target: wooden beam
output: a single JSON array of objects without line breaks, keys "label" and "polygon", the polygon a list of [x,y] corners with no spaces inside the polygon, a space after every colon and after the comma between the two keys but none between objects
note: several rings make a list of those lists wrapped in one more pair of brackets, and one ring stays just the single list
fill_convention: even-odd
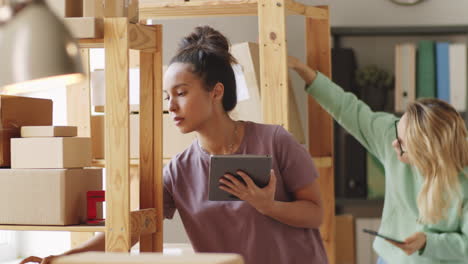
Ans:
[{"label": "wooden beam", "polygon": [[328,10],[325,10],[325,9],[312,6],[308,6],[300,3],[298,3],[293,0],[286,0],[286,4],[287,12],[288,14],[301,15],[312,18],[317,19],[323,19],[325,20],[329,18]]},{"label": "wooden beam", "polygon": [[[331,77],[331,54],[330,31],[330,24],[329,19],[324,19],[306,18],[306,35],[307,61],[308,65],[314,69],[318,70],[327,76]],[[308,105],[309,121],[309,151],[313,157],[330,157],[333,161],[333,123],[332,119],[324,109],[309,95]],[[335,235],[335,206],[334,183],[334,168],[332,166],[328,168],[319,168],[320,177],[319,182],[322,195],[324,214],[324,220],[321,229],[321,233],[329,260],[330,264],[336,263]],[[328,7],[320,7],[324,10],[328,13]]]},{"label": "wooden beam", "polygon": [[137,211],[132,211],[130,215],[131,219],[131,229],[132,237],[139,236],[145,234],[151,234],[156,232],[156,215],[157,217],[156,210],[153,208],[147,208],[149,209],[145,209]]},{"label": "wooden beam", "polygon": [[156,39],[157,35],[154,27],[138,24],[129,24],[129,37],[130,45],[129,43],[131,49],[139,50],[145,52],[156,52],[156,48],[158,48],[156,44],[160,41]]},{"label": "wooden beam", "polygon": [[85,39],[80,39],[78,40],[80,48],[104,48],[104,40],[103,38],[99,38],[95,39],[83,38]]},{"label": "wooden beam", "polygon": [[140,140],[140,208],[155,208],[158,213],[156,223],[157,227],[155,234],[140,237],[140,252],[162,252],[162,244],[163,234],[162,230],[163,218],[163,205],[162,201],[163,195],[162,164],[162,77],[162,25],[151,26],[155,29],[155,41],[154,53],[140,52],[140,137],[146,140]]},{"label": "wooden beam", "polygon": [[83,62],[83,68],[85,75],[85,79],[80,83],[72,85],[67,86],[67,124],[70,126],[77,126],[78,130],[78,136],[83,137],[90,137],[91,133],[90,124],[91,109],[90,104],[90,82],[89,73],[90,69],[89,54],[89,49],[84,48],[80,49],[82,64]]},{"label": "wooden beam", "polygon": [[128,252],[131,246],[130,227],[130,192],[129,161],[129,107],[128,44],[128,27],[127,18],[105,18],[104,23],[105,31],[105,39],[104,43],[106,52],[105,56],[106,70],[105,68],[106,80],[106,104],[105,133],[106,182],[106,200],[107,204],[106,223],[106,252]]},{"label": "wooden beam", "polygon": [[258,0],[259,38],[260,72],[260,85],[263,119],[265,123],[272,124],[279,124],[288,130],[290,129],[289,114],[289,100],[290,92],[288,88],[287,54],[285,25],[285,0],[279,0],[275,1],[267,0]]},{"label": "wooden beam", "polygon": [[[139,14],[140,20],[153,19],[171,19],[185,17],[202,17],[225,16],[254,16],[258,14],[258,0],[203,0],[181,1],[173,0],[166,1],[140,0]],[[297,3],[293,0],[285,0],[286,10],[286,14],[301,15],[318,19],[325,19],[328,17],[328,13],[322,9]],[[272,4],[276,4],[277,3],[271,0]]]},{"label": "wooden beam", "polygon": [[140,0],[139,15],[141,20],[152,19],[166,19],[186,17],[228,16],[257,15],[257,0],[222,0],[204,1],[186,2],[182,1],[166,2],[160,2],[152,0]]}]

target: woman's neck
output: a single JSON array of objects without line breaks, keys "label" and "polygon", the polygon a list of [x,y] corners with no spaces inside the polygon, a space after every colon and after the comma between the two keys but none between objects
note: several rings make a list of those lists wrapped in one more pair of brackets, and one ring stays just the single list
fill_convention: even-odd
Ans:
[{"label": "woman's neck", "polygon": [[227,115],[220,118],[207,121],[205,125],[201,129],[197,131],[199,143],[204,150],[211,154],[232,154],[236,151],[239,146],[243,133],[242,125],[238,122],[233,120]]}]

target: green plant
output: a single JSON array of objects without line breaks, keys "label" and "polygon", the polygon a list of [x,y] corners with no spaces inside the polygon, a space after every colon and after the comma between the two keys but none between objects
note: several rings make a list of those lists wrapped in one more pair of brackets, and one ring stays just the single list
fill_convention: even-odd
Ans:
[{"label": "green plant", "polygon": [[357,70],[356,73],[356,84],[361,88],[365,88],[382,89],[389,88],[392,84],[393,78],[391,74],[375,65],[369,65],[364,67]]}]

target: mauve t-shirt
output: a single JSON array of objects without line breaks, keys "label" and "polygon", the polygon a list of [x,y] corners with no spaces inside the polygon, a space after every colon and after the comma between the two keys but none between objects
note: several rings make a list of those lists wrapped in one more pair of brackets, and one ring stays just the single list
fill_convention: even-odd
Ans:
[{"label": "mauve t-shirt", "polygon": [[[209,172],[210,155],[200,147],[196,139],[190,147],[172,159],[164,169],[164,217],[171,219],[177,208],[187,233],[196,252],[213,252],[236,253],[243,255],[246,264],[278,264],[327,263],[327,258],[318,229],[300,228],[290,226],[260,213],[248,203],[243,201],[231,201],[225,202],[208,200]],[[249,154],[272,155],[272,165],[277,177],[275,200],[282,201],[294,201],[293,192],[315,181],[319,175],[307,150],[294,139],[290,133],[280,126],[245,122],[244,138],[235,154]]]}]

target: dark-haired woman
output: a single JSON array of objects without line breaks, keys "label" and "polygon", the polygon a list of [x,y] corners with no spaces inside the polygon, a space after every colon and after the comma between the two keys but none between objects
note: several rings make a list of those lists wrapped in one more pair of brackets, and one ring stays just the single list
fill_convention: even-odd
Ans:
[{"label": "dark-haired woman", "polygon": [[[235,60],[229,52],[229,42],[221,33],[209,27],[196,27],[195,31],[182,40],[177,53],[171,61],[164,78],[164,87],[170,112],[176,125],[182,133],[197,132],[197,139],[186,150],[174,157],[164,170],[164,213],[166,218],[172,218],[177,209],[193,246],[196,252],[221,252],[242,254],[247,264],[327,263],[327,259],[318,229],[322,221],[323,213],[318,184],[316,180],[318,174],[307,150],[293,139],[291,135],[280,126],[232,120],[227,113],[235,108],[237,102],[235,76],[232,67]],[[211,154],[267,154],[273,157],[269,184],[263,188],[258,188],[246,174],[239,172],[246,185],[227,174],[225,179],[220,181],[220,188],[238,197],[244,201],[220,202],[208,200],[208,186],[209,162]],[[82,252],[90,248],[103,250],[103,236],[72,252]]]}]

